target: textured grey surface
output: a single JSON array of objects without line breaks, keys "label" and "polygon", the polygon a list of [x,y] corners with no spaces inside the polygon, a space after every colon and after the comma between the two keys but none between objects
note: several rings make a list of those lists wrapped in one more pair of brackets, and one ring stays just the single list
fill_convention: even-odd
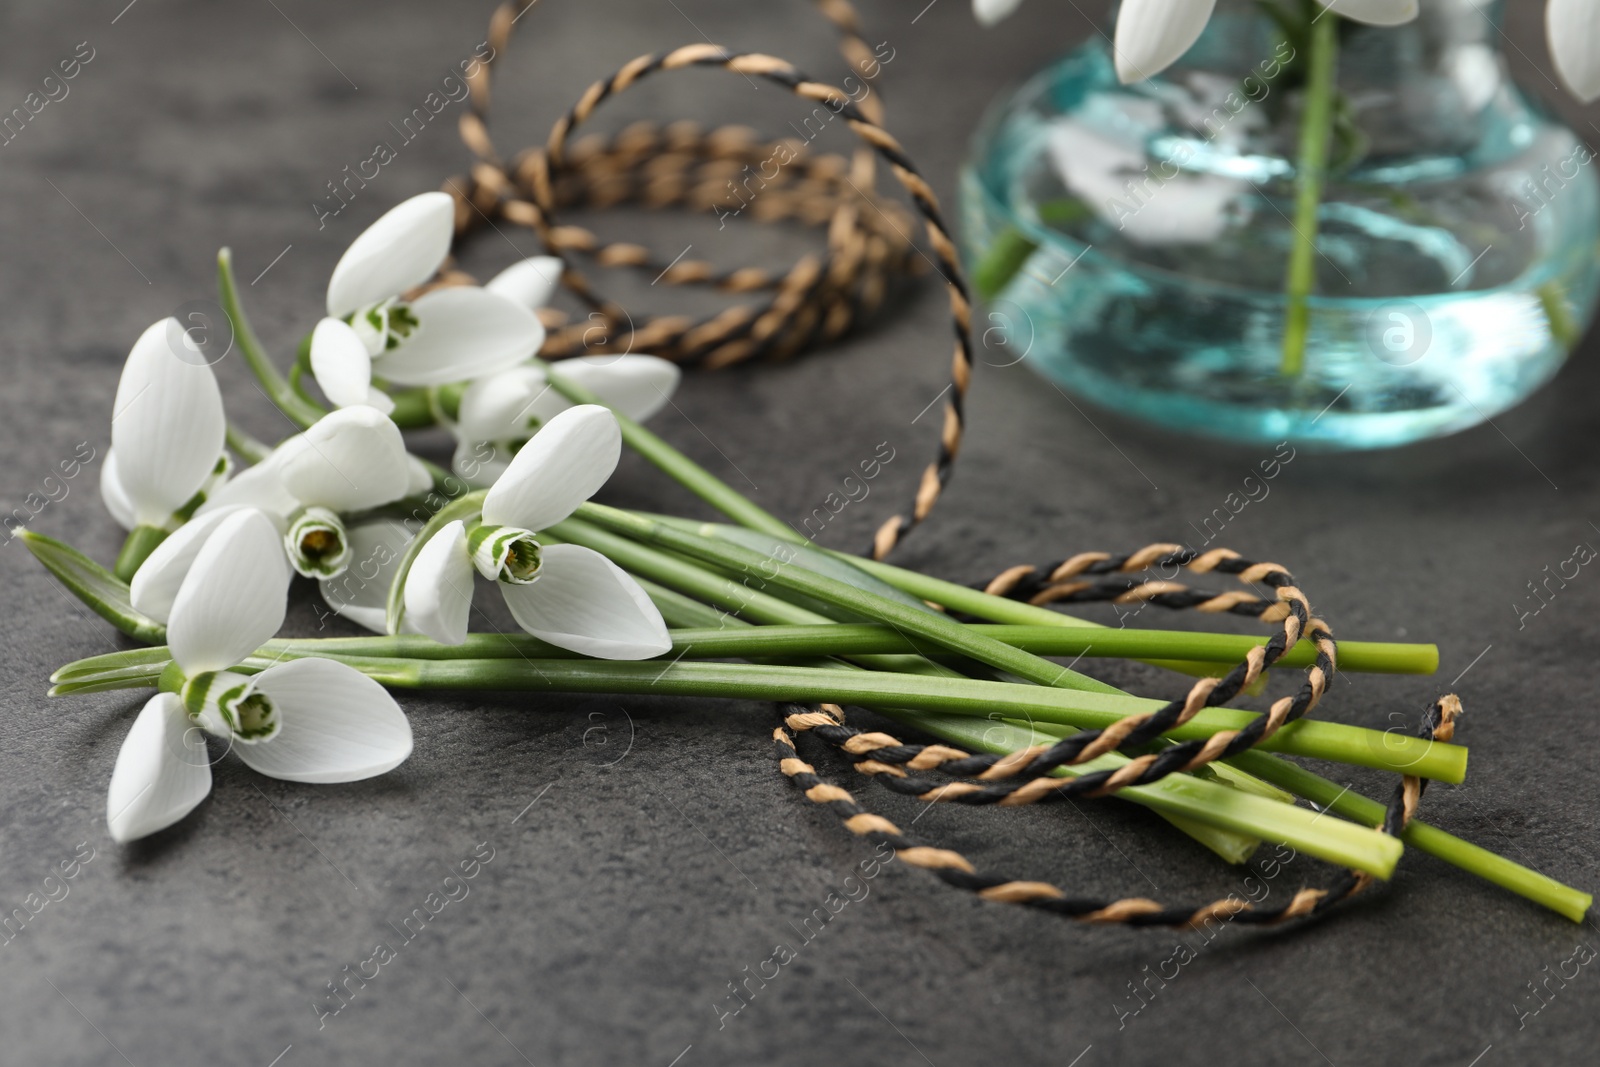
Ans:
[{"label": "textured grey surface", "polygon": [[[965,897],[891,863],[736,1016],[728,993],[870,856],[824,813],[799,803],[768,757],[769,708],[664,699],[407,697],[417,752],[399,771],[373,782],[322,788],[270,782],[224,760],[211,799],[177,829],[127,849],[104,832],[104,789],[138,694],[46,701],[46,674],[65,660],[116,648],[117,637],[57,591],[19,545],[1,543],[0,909],[20,908],[77,849],[94,856],[0,951],[0,1064],[637,1063],[1205,1063],[1592,1063],[1600,977],[1586,967],[1535,1015],[1528,988],[1596,934],[1416,854],[1391,885],[1318,925],[1271,934],[1225,933],[1134,1017],[1126,985],[1172,954],[1173,934],[1085,928]],[[246,282],[283,255],[247,294],[259,328],[280,353],[312,322],[338,252],[381,209],[458,169],[464,157],[445,113],[320,233],[309,205],[482,40],[486,3],[9,3],[0,17],[0,110],[10,110],[84,40],[95,58],[0,156],[4,510],[19,507],[82,442],[103,455],[118,367],[137,331],[186,301],[211,297],[211,252],[231,244]],[[1598,534],[1593,343],[1549,389],[1490,427],[1392,454],[1299,458],[1226,531],[1232,547],[1288,564],[1342,635],[1439,641],[1438,679],[1341,679],[1323,709],[1340,720],[1388,727],[1458,676],[1474,763],[1467,786],[1428,793],[1428,819],[1582,887],[1597,883],[1596,577],[1585,571],[1521,629],[1514,608],[1530,582]],[[937,518],[906,545],[904,561],[967,581],[1014,562],[1186,537],[1260,458],[1248,451],[1197,445],[1075,409],[1022,368],[979,368],[964,462]],[[660,431],[782,516],[804,516],[883,440],[897,455],[870,498],[841,514],[823,540],[853,548],[910,488],[933,443],[931,419],[912,422],[945,383],[944,303],[929,289],[868,335],[788,366],[691,377]],[[803,2],[549,0],[530,17],[500,97],[506,145],[534,140],[587,82],[641,52],[702,39],[774,51],[837,78],[829,34]],[[1035,0],[999,32],[980,36],[963,1],[866,4],[868,34],[895,49],[886,82],[891,126],[947,199],[965,139],[988,97],[1087,29],[1053,0]],[[1193,901],[1231,891],[1242,877],[1139,811],[1111,802],[1008,813],[934,809],[915,830],[1021,876],[1056,878],[1089,891]],[[776,92],[699,72],[668,80],[610,113],[744,119],[771,131],[797,112]],[[95,494],[96,461],[34,523],[109,560],[118,539]],[[648,232],[670,256],[684,243],[726,263],[800,247],[695,223],[652,221]],[[404,945],[396,928],[483,842],[494,851],[468,890]],[[397,953],[340,1013],[321,1020],[313,1004],[383,941]],[[689,506],[640,464],[626,462],[608,497],[647,508]],[[228,402],[259,435],[285,432],[237,364],[221,367]],[[1544,89],[1538,5],[1524,5],[1511,28],[1517,69]],[[1277,875],[1275,893],[1332,874],[1301,858]],[[859,794],[904,823],[918,812],[864,782]],[[1166,694],[1174,681],[1124,668],[1112,680]],[[493,236],[473,250],[490,269],[514,254]],[[298,596],[291,626],[316,632],[310,599]]]}]

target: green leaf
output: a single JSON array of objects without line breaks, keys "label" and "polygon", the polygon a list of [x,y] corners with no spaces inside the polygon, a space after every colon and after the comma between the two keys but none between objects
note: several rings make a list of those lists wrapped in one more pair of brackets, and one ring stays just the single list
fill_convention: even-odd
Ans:
[{"label": "green leaf", "polygon": [[91,676],[113,673],[132,668],[165,663],[170,660],[170,653],[164,645],[108,653],[73,661],[56,670],[49,678],[52,683],[72,681]]},{"label": "green leaf", "polygon": [[158,688],[164,671],[173,662],[169,659],[163,659],[155,663],[135,666],[121,670],[79,675],[57,683],[48,692],[49,697],[140,688]]},{"label": "green leaf", "polygon": [[70,545],[45,535],[23,530],[19,535],[37,559],[74,594],[95,612],[129,636],[148,644],[164,644],[166,640],[165,625],[139,612],[132,606],[129,585]]}]

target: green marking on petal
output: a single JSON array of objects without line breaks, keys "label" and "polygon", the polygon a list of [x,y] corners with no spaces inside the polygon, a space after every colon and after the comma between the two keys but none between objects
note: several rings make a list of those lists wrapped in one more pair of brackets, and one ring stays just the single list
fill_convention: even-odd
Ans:
[{"label": "green marking on petal", "polygon": [[389,306],[387,326],[388,334],[386,349],[398,347],[402,340],[410,337],[420,327],[420,322],[410,307],[402,303],[396,303]]},{"label": "green marking on petal", "polygon": [[182,685],[181,698],[186,709],[191,718],[199,719],[208,706],[208,695],[221,672],[205,672],[186,680]]},{"label": "green marking on petal", "polygon": [[468,531],[468,548],[476,568],[484,577],[517,585],[531,584],[536,578],[542,565],[542,553],[539,543],[531,531],[519,528],[479,524]]},{"label": "green marking on petal", "polygon": [[269,697],[256,689],[252,678],[232,671],[204,672],[188,680],[183,687],[181,697],[191,718],[209,732],[219,736],[229,736],[242,743],[255,743],[276,736],[282,722],[275,705]]},{"label": "green marking on petal", "polygon": [[529,584],[536,578],[542,565],[542,555],[539,543],[530,535],[516,540],[509,543],[505,561],[502,568],[502,580],[515,584]]},{"label": "green marking on petal", "polygon": [[[223,713],[239,741],[254,742],[270,738],[278,732],[280,722],[275,705],[266,695],[258,691],[249,691],[222,705]],[[232,697],[236,691],[231,690],[227,696]]]},{"label": "green marking on petal", "polygon": [[344,320],[353,327],[366,343],[369,353],[374,356],[396,349],[420,327],[420,321],[409,306],[396,300],[391,300],[350,313]]},{"label": "green marking on petal", "polygon": [[302,576],[316,578],[333,578],[343,573],[350,562],[351,550],[346,528],[337,514],[326,508],[314,506],[303,508],[290,517],[284,540],[286,550],[294,568]]}]

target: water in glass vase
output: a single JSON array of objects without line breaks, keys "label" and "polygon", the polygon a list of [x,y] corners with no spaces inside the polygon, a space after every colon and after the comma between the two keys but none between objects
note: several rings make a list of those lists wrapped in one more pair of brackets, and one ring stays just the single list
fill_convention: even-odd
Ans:
[{"label": "water in glass vase", "polygon": [[[1310,39],[1298,0],[1269,17],[1270,5],[1222,0],[1205,34],[1178,64],[1154,79],[1121,86],[1105,41],[1097,39],[1043,71],[995,109],[980,131],[961,185],[963,241],[977,289],[989,298],[988,325],[1022,359],[1078,396],[1169,427],[1241,440],[1373,449],[1443,435],[1480,423],[1523,399],[1555,375],[1591,315],[1600,283],[1600,193],[1589,149],[1573,133],[1530,103],[1510,81],[1498,51],[1497,7],[1460,0],[1427,0],[1417,21],[1397,28],[1338,22],[1337,73],[1313,236],[1297,223],[1296,202]],[[1287,278],[1296,242],[1314,250],[1303,359],[1286,358]]]}]

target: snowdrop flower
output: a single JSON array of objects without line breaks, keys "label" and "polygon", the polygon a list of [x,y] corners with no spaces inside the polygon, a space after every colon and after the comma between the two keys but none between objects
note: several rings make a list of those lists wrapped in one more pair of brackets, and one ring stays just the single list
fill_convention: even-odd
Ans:
[{"label": "snowdrop flower", "polygon": [[417,630],[445,644],[461,644],[466,637],[473,590],[473,570],[496,582],[519,626],[527,632],[556,646],[603,659],[643,659],[666,653],[671,643],[662,617],[643,589],[603,554],[576,545],[541,545],[535,533],[566,518],[603,485],[620,459],[621,433],[609,409],[583,404],[556,414],[523,446],[484,499],[481,523],[469,529],[458,519],[434,534],[414,559],[404,587],[404,615]]},{"label": "snowdrop flower", "polygon": [[[535,360],[523,366],[476,380],[461,395],[456,422],[451,428],[459,442],[451,465],[458,476],[475,485],[492,485],[505,470],[511,459],[539,426],[573,405],[549,384],[544,361]],[[640,422],[668,403],[682,376],[678,366],[659,357],[632,354],[586,356],[561,361],[555,369],[562,377],[594,393],[603,403]]]},{"label": "snowdrop flower", "polygon": [[213,371],[196,349],[191,360],[175,348],[189,341],[176,319],[168,318],[148,327],[133,346],[124,366],[114,404],[111,447],[101,472],[101,494],[110,512],[126,529],[141,526],[169,529],[179,514],[194,506],[198,494],[213,487],[228,471],[223,451],[226,423],[221,395]]},{"label": "snowdrop flower", "polygon": [[[519,367],[473,380],[461,395],[456,422],[449,426],[459,442],[452,464],[455,474],[474,485],[489,486],[503,473],[511,458],[536,429],[555,414],[574,406],[548,383],[546,362],[535,358]],[[653,356],[626,354],[586,356],[561,361],[560,374],[594,393],[603,403],[640,422],[651,416],[669,401],[682,376],[677,365]],[[550,255],[521,260],[496,275],[484,288],[535,310],[546,305],[559,284],[564,268],[563,261]]]},{"label": "snowdrop flower", "polygon": [[296,782],[327,783],[355,781],[383,773],[403,763],[413,749],[409,723],[392,697],[378,684],[347,665],[321,659],[292,660],[248,676],[232,670],[276,632],[283,622],[289,573],[274,524],[257,510],[239,507],[226,516],[198,552],[176,597],[167,630],[175,677],[163,676],[163,691],[145,705],[120,749],[108,792],[107,819],[112,838],[129,842],[170,826],[190,812],[211,790],[211,771],[201,731],[225,740],[248,766],[270,777]]},{"label": "snowdrop flower", "polygon": [[485,288],[468,286],[437,289],[407,303],[402,294],[432,278],[449,253],[454,214],[453,198],[441,191],[417,195],[394,207],[356,238],[335,267],[327,289],[326,316],[312,332],[309,357],[313,374],[326,397],[338,407],[369,405],[387,413],[393,402],[371,384],[375,376],[405,386],[433,386],[472,379],[514,367],[531,357],[543,342],[544,328],[525,302]]},{"label": "snowdrop flower", "polygon": [[244,508],[263,514],[280,534],[280,554],[295,571],[307,577],[330,578],[340,575],[353,558],[352,546],[340,514],[377,507],[414,492],[417,477],[399,430],[383,413],[364,407],[331,412],[303,433],[284,442],[271,455],[222,486],[193,517],[155,549],[131,579],[131,601],[137,610],[159,621],[167,621],[181,587],[203,548],[232,514]]}]

